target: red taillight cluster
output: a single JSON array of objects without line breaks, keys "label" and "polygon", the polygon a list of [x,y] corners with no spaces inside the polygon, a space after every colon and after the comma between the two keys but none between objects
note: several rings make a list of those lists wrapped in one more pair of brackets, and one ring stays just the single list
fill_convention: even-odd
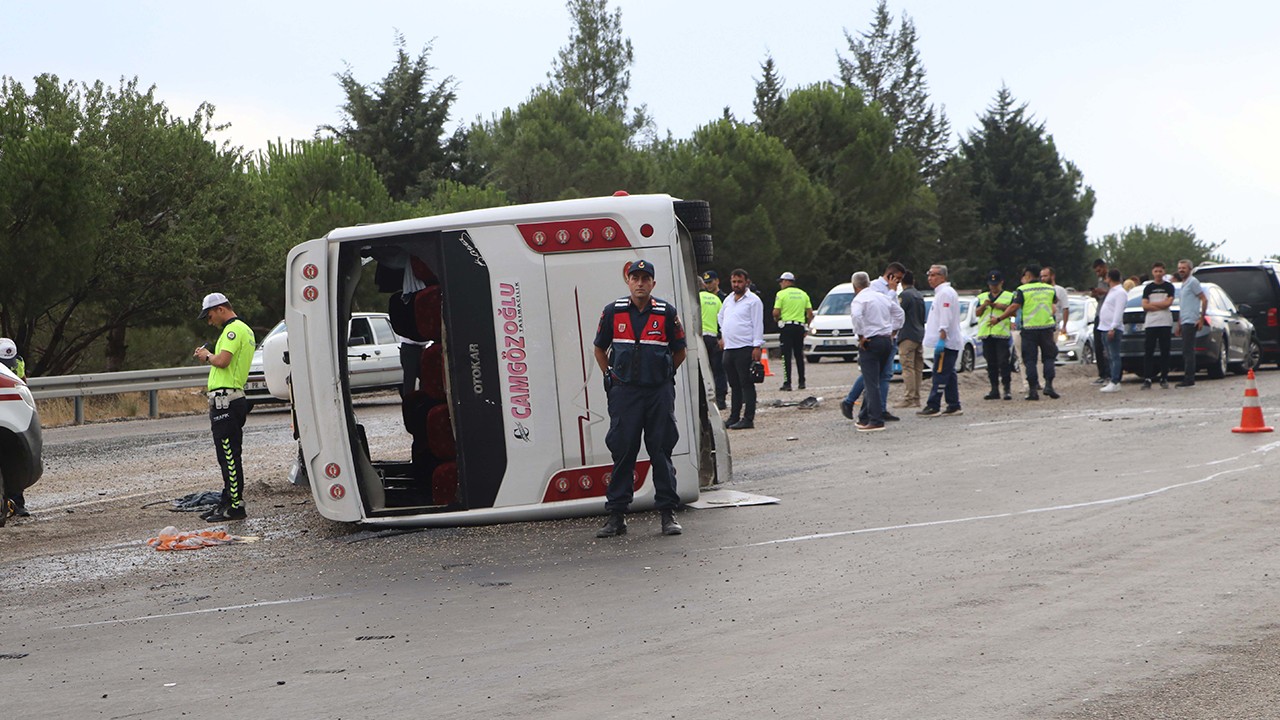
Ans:
[{"label": "red taillight cluster", "polygon": [[[604,496],[610,479],[612,464],[602,466],[586,467],[563,470],[555,474],[548,483],[543,502],[554,502]],[[633,475],[633,490],[638,492],[648,474],[650,461],[637,461]]]},{"label": "red taillight cluster", "polygon": [[1280,326],[1280,318],[1277,314],[1277,308],[1273,307],[1268,310],[1267,317],[1267,327],[1275,327]]},{"label": "red taillight cluster", "polygon": [[524,240],[529,248],[540,253],[575,252],[630,247],[630,243],[622,229],[615,220],[604,218],[596,218],[540,223],[522,224],[517,226]]}]

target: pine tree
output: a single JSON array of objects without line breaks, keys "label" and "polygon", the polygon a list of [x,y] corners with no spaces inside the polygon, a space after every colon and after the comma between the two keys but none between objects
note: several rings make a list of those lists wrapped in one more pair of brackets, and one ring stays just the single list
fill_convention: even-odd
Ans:
[{"label": "pine tree", "polygon": [[762,76],[756,83],[756,95],[753,105],[758,128],[766,133],[770,133],[784,99],[783,90],[786,81],[778,73],[772,56],[767,56],[765,62],[761,64]]},{"label": "pine tree", "polygon": [[[1075,165],[1061,158],[1044,124],[1028,116],[1025,104],[1018,104],[1007,87],[1002,86],[978,127],[961,140],[958,152],[937,185],[940,197],[944,251],[954,258],[967,260],[977,274],[993,266],[1011,272],[1027,263],[1048,264],[1058,269],[1058,277],[1072,282],[1085,279],[1088,249],[1086,230],[1095,202],[1093,190],[1083,184],[1083,175]],[[961,283],[978,279],[961,275]]]},{"label": "pine tree", "polygon": [[[634,58],[631,40],[623,35],[620,7],[610,14],[607,0],[569,0],[566,4],[573,22],[568,45],[560,49],[549,76],[551,90],[557,93],[567,93],[574,98],[590,113],[601,114],[617,120],[625,120],[628,112],[628,95],[630,87],[630,69]],[[652,125],[644,105],[635,109],[630,125],[635,131]]]},{"label": "pine tree", "polygon": [[936,178],[949,153],[950,124],[945,115],[945,109],[937,109],[930,103],[925,71],[916,47],[917,35],[913,21],[904,14],[896,32],[892,29],[893,18],[888,12],[885,0],[881,0],[876,8],[871,30],[853,36],[846,29],[845,36],[853,59],[838,57],[840,79],[846,85],[861,90],[867,102],[879,102],[882,110],[895,125],[895,147],[910,149],[917,159],[922,177],[929,183]]}]

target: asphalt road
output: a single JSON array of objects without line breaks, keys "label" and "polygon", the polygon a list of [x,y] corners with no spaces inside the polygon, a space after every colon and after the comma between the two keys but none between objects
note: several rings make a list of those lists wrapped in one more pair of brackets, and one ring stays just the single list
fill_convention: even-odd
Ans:
[{"label": "asphalt road", "polygon": [[[1085,368],[1060,368],[1061,401],[982,402],[983,381],[970,375],[962,382],[963,417],[926,419],[907,414],[884,433],[857,434],[835,408],[854,366],[826,363],[810,367],[808,393],[825,397],[819,408],[764,407],[753,430],[734,434],[734,489],[779,497],[778,505],[683,512],[684,536],[661,537],[654,515],[634,516],[625,538],[594,540],[595,519],[394,533],[337,525],[317,518],[305,493],[282,480],[291,452],[287,413],[255,411],[247,443],[251,519],[231,528],[259,542],[183,553],[156,553],[141,542],[166,524],[191,525],[192,518],[144,504],[215,483],[203,418],[179,418],[47,431],[48,476],[27,495],[37,515],[0,531],[0,682],[5,717],[524,718],[1277,718],[1278,615],[1277,434],[1237,435],[1244,380],[1203,381],[1192,390],[1140,391],[1131,382],[1116,396],[1098,395]],[[1280,372],[1268,369],[1257,379],[1268,421],[1280,421]],[[396,405],[375,400],[360,411],[373,425],[392,426]],[[796,400],[770,380],[761,398]]]}]

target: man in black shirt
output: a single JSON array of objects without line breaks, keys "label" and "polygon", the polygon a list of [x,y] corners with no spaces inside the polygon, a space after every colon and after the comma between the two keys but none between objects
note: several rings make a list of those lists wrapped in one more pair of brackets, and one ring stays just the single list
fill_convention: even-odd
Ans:
[{"label": "man in black shirt", "polygon": [[[1176,288],[1165,279],[1165,268],[1162,262],[1155,262],[1151,269],[1152,281],[1143,288],[1142,308],[1146,313],[1144,324],[1144,378],[1142,390],[1150,389],[1153,382],[1158,381],[1163,389],[1168,389],[1168,373],[1170,361],[1173,320],[1170,308],[1176,296]],[[1158,365],[1155,363],[1154,352],[1158,344],[1161,355]]]}]

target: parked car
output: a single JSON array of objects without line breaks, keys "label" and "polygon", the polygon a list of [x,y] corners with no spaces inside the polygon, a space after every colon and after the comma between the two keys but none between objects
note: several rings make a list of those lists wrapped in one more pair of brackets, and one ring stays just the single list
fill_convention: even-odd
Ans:
[{"label": "parked car", "polygon": [[1069,312],[1066,331],[1058,331],[1058,363],[1075,362],[1092,365],[1095,361],[1095,351],[1093,345],[1093,333],[1098,302],[1090,296],[1072,295],[1069,299]]},{"label": "parked car", "polygon": [[[1229,372],[1242,374],[1258,365],[1261,357],[1261,348],[1253,323],[1244,317],[1230,297],[1217,284],[1204,282],[1202,286],[1208,296],[1205,324],[1197,334],[1195,340],[1197,370],[1206,369],[1210,378],[1222,378]],[[1129,291],[1124,317],[1124,332],[1121,342],[1121,358],[1123,371],[1141,375],[1144,371],[1145,345],[1144,324],[1145,314],[1141,306],[1145,283]],[[1172,337],[1170,367],[1175,373],[1181,370],[1182,346],[1185,338]],[[1171,307],[1175,323],[1180,318],[1177,300]],[[1181,283],[1174,283],[1175,287],[1180,287]]]},{"label": "parked car", "polygon": [[849,362],[857,359],[857,345],[854,341],[850,308],[854,293],[851,283],[843,283],[835,286],[830,290],[819,305],[810,324],[804,342],[805,359],[809,362],[818,362],[825,357],[837,357]]},{"label": "parked car", "polygon": [[[976,315],[976,296],[960,295],[959,299],[961,319],[961,331],[963,346],[957,359],[957,373],[970,372],[986,366],[986,359],[983,353],[982,344],[977,335],[979,320]],[[932,374],[933,348],[925,348],[921,375],[928,376]],[[901,364],[895,349],[894,360],[894,374],[900,376],[902,371]],[[925,296],[926,318],[932,308],[933,296]]]},{"label": "parked car", "polygon": [[1257,263],[1239,263],[1206,265],[1196,269],[1192,274],[1203,283],[1212,282],[1219,286],[1235,304],[1240,314],[1252,323],[1261,347],[1261,361],[1280,363],[1280,260],[1267,260]]},{"label": "parked car", "polygon": [[[399,357],[399,340],[392,329],[389,317],[386,313],[353,312],[348,327],[348,377],[352,391],[366,391],[398,388],[402,382],[403,374]],[[279,401],[269,391],[265,376],[262,346],[272,337],[287,332],[286,324],[281,320],[261,341],[254,355],[245,389],[246,396],[251,404]]]},{"label": "parked car", "polygon": [[0,527],[5,524],[12,511],[7,498],[23,492],[37,481],[43,473],[41,428],[35,401],[26,383],[5,366],[0,363],[0,491],[0,500],[4,500],[0,508]]}]

